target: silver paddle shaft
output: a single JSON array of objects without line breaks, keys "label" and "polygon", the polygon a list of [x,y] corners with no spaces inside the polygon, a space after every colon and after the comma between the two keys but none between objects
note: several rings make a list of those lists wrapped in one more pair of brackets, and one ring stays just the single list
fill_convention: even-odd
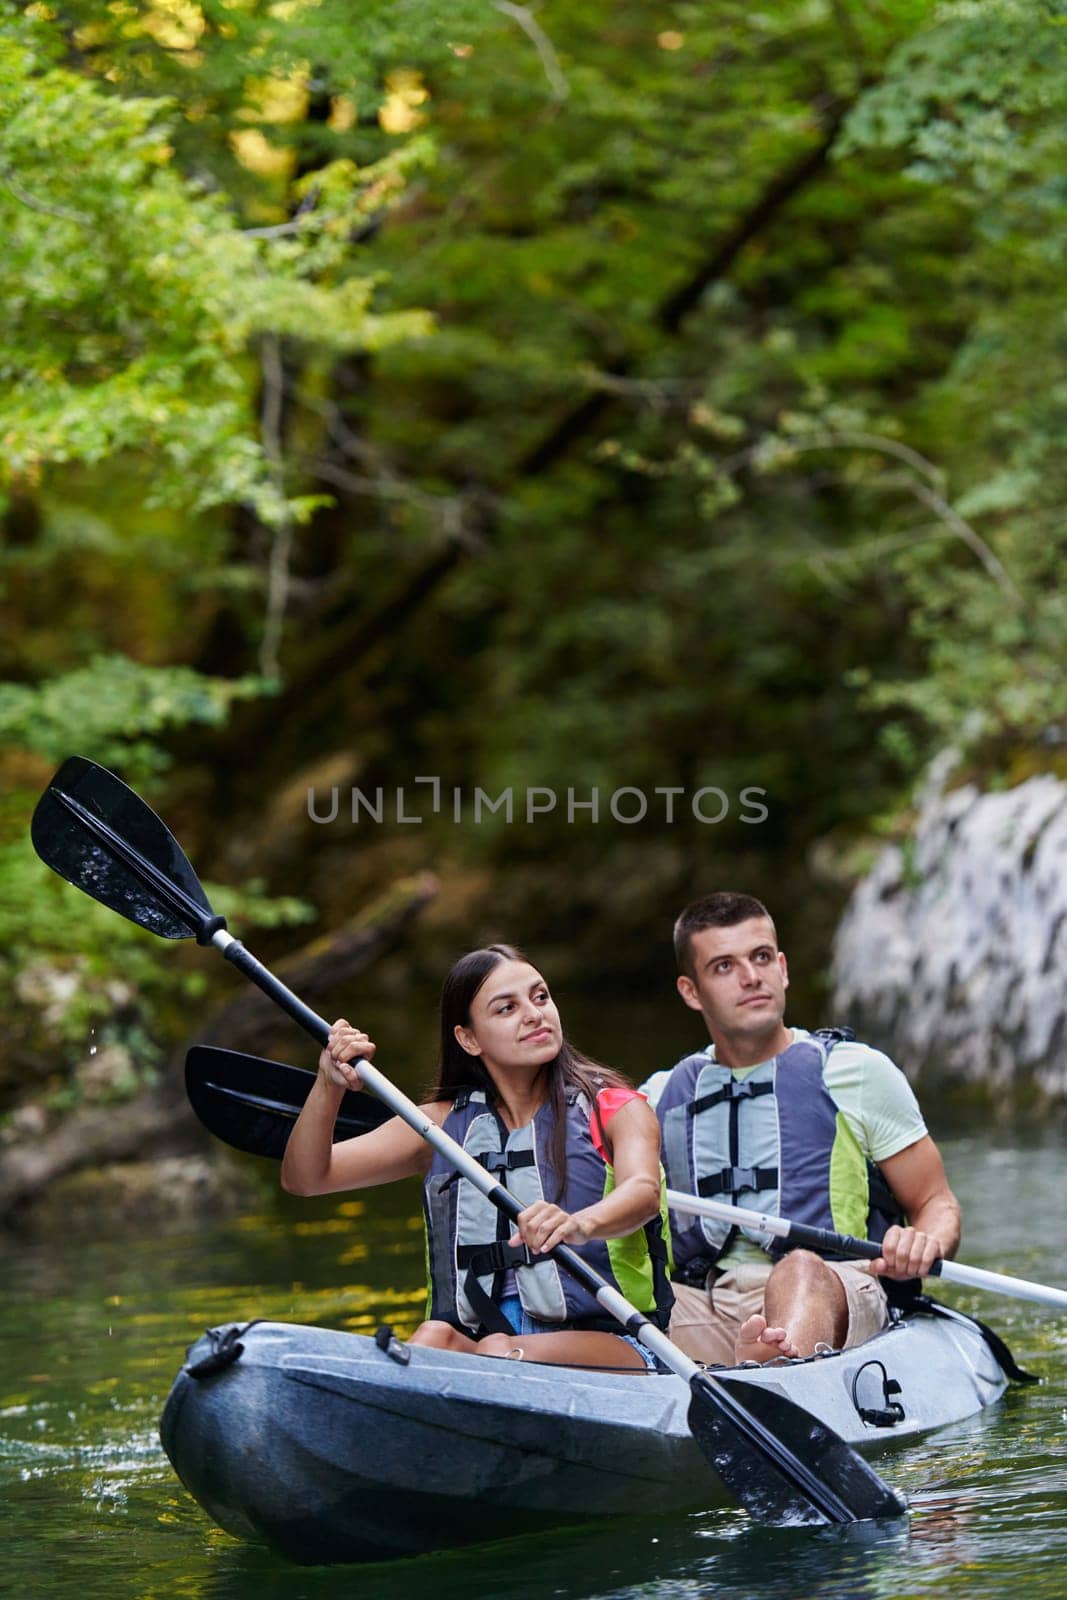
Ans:
[{"label": "silver paddle shaft", "polygon": [[[880,1253],[878,1245],[834,1234],[828,1230],[811,1229],[782,1218],[731,1205],[725,1202],[696,1197],[672,1189],[667,1192],[668,1205],[675,1211],[704,1216],[803,1245],[807,1243],[826,1249],[833,1249],[835,1239],[840,1243],[841,1252],[875,1260]],[[1011,1276],[962,1264],[942,1258],[934,1263],[930,1275],[940,1276],[942,1280],[1026,1300],[1067,1311],[1067,1291]]]}]

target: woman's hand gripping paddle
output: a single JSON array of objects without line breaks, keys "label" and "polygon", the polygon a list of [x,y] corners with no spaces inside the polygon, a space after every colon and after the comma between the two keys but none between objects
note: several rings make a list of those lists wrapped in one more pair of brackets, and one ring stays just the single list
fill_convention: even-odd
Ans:
[{"label": "woman's hand gripping paddle", "polygon": [[[596,1296],[599,1305],[691,1386],[689,1422],[693,1435],[725,1485],[757,1520],[776,1523],[822,1524],[901,1516],[906,1506],[893,1490],[840,1438],[797,1405],[768,1389],[715,1378],[700,1369],[568,1246],[558,1246],[550,1255]],[[191,866],[175,839],[147,805],[114,775],[84,758],[72,757],[61,767],[35,810],[30,836],[40,857],[67,881],[150,931],[168,938],[192,937],[217,949],[323,1046],[327,1042],[329,1026],[226,931],[224,919],[214,914]],[[437,1150],[513,1222],[522,1210],[515,1198],[369,1062],[359,1067],[367,1089]]]}]

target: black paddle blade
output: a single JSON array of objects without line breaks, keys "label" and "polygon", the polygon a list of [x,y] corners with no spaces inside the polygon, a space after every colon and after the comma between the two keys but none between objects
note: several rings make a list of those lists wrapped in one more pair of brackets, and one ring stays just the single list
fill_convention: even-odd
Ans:
[{"label": "black paddle blade", "polygon": [[[188,1098],[199,1119],[212,1134],[240,1151],[281,1160],[295,1120],[314,1082],[316,1074],[305,1069],[233,1051],[197,1045],[187,1053],[185,1074]],[[334,1129],[334,1142],[371,1131],[393,1115],[384,1104],[371,1096],[349,1091],[344,1095]]]},{"label": "black paddle blade", "polygon": [[835,1432],[775,1389],[743,1380],[699,1374],[691,1381],[692,1399],[688,1415],[690,1430],[728,1489],[757,1521],[774,1524],[813,1525],[903,1516],[907,1503]]},{"label": "black paddle blade", "polygon": [[191,866],[178,843],[155,813],[115,775],[85,758],[71,757],[62,765],[38,803],[31,824],[31,840],[40,858],[63,878],[103,904],[151,932],[172,940],[201,935],[211,926],[221,927]]}]

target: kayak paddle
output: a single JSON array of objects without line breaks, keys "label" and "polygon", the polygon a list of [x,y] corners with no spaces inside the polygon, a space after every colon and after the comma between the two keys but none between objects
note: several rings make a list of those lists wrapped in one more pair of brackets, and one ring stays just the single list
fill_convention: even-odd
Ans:
[{"label": "kayak paddle", "polygon": [[[790,1245],[843,1256],[874,1260],[881,1256],[880,1247],[873,1242],[764,1214],[722,1202],[700,1198],[676,1190],[667,1190],[667,1201],[671,1209],[724,1221],[783,1239]],[[929,1274],[951,1282],[1067,1310],[1067,1291],[1011,1276],[969,1266],[942,1258],[934,1262]]]},{"label": "kayak paddle", "polygon": [[[316,1076],[309,1070],[214,1047],[194,1046],[186,1056],[187,1095],[200,1121],[214,1135],[242,1152],[281,1160],[292,1127]],[[668,1189],[667,1200],[672,1209],[729,1222],[787,1240],[790,1245],[843,1256],[875,1260],[881,1252],[872,1242]],[[1067,1290],[943,1259],[935,1262],[930,1274],[951,1282],[1067,1311]],[[335,1127],[335,1141],[368,1131],[386,1116],[379,1102],[369,1095],[347,1092]]]},{"label": "kayak paddle", "polygon": [[[198,1045],[187,1052],[185,1075],[188,1098],[201,1123],[218,1138],[240,1151],[282,1160],[290,1133],[317,1075],[312,1071],[222,1048]],[[349,1090],[344,1095],[334,1128],[334,1142],[366,1133],[390,1118],[391,1114],[382,1102],[369,1095]]]},{"label": "kayak paddle", "polygon": [[[597,1298],[598,1305],[690,1385],[689,1425],[695,1439],[727,1488],[756,1519],[773,1523],[822,1524],[902,1516],[907,1505],[844,1440],[804,1410],[773,1390],[719,1378],[701,1369],[569,1246],[559,1245],[549,1254]],[[62,765],[37,805],[31,827],[32,842],[42,860],[67,881],[139,925],[166,938],[191,937],[218,950],[323,1046],[330,1026],[226,931],[224,918],[214,913],[190,864],[166,826],[135,793],[109,771],[83,758],[72,757]],[[369,1091],[445,1157],[452,1166],[514,1223],[523,1209],[515,1197],[370,1063],[361,1059],[358,1068]]]}]

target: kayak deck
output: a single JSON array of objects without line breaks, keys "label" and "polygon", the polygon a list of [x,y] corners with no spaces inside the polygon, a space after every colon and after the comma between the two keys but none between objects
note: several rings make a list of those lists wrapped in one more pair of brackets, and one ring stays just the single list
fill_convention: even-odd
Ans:
[{"label": "kayak deck", "polygon": [[[597,1517],[682,1511],[731,1501],[688,1431],[689,1385],[671,1374],[612,1373],[476,1357],[411,1345],[403,1364],[366,1337],[322,1328],[262,1322],[240,1333],[241,1355],[231,1363],[197,1378],[188,1371],[218,1347],[217,1331],[198,1340],[174,1384],[160,1423],[164,1447],[185,1486],[219,1525],[238,1536],[260,1540],[298,1562],[368,1561],[404,1556]],[[878,1446],[960,1420],[998,1399],[1007,1380],[985,1339],[969,1319],[952,1314],[910,1316],[853,1350],[771,1366],[728,1368],[732,1379],[769,1386],[812,1412],[854,1446]],[[886,1393],[887,1378],[900,1384],[899,1392]]]}]

